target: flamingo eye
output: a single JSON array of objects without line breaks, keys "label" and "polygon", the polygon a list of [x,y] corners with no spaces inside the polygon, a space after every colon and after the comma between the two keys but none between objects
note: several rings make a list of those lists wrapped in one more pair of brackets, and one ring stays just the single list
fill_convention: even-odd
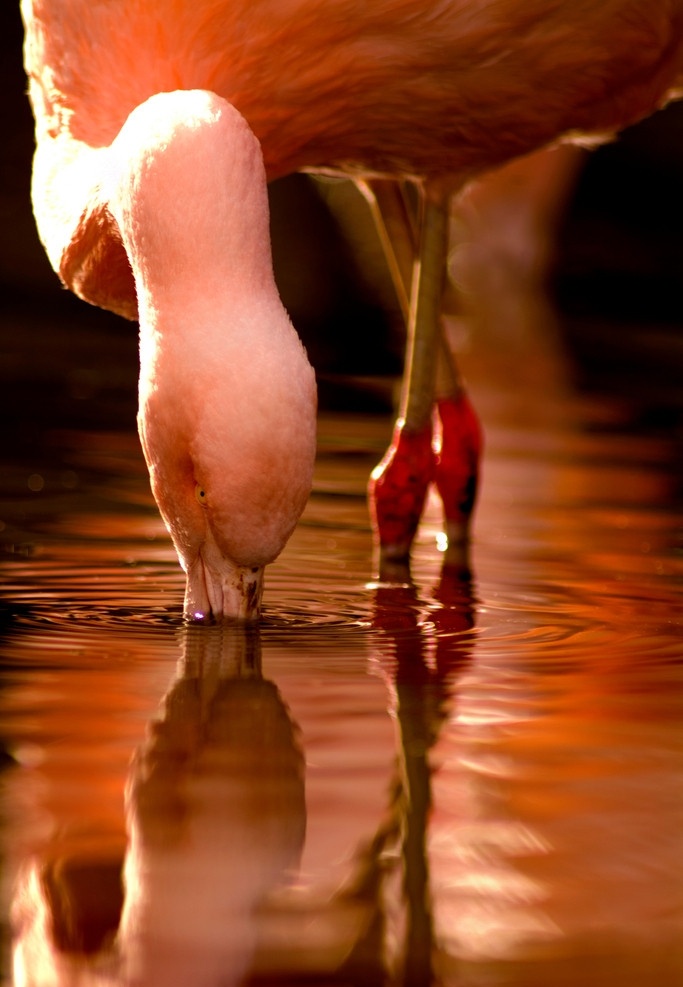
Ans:
[{"label": "flamingo eye", "polygon": [[206,506],[206,492],[201,484],[197,483],[195,487],[195,495],[198,502],[201,506]]}]

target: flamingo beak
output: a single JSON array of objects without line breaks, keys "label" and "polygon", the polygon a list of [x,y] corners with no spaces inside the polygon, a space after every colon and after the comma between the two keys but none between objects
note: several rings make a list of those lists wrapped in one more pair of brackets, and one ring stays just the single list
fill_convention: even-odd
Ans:
[{"label": "flamingo beak", "polygon": [[248,623],[258,621],[260,614],[264,567],[246,567],[237,565],[224,558],[207,558],[201,550],[198,558],[187,570],[187,577],[184,607],[185,620],[196,622],[220,621],[225,619]]}]

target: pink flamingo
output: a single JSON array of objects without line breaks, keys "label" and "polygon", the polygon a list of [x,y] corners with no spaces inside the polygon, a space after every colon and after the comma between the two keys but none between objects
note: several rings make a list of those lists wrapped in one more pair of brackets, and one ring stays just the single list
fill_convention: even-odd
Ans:
[{"label": "pink flamingo", "polygon": [[[309,492],[314,458],[316,401],[313,374],[273,284],[265,180],[300,169],[341,171],[363,183],[387,232],[400,231],[389,254],[410,316],[406,382],[392,447],[371,480],[375,520],[385,559],[406,556],[432,479],[443,497],[448,537],[465,540],[476,486],[479,432],[475,417],[439,338],[439,303],[446,249],[448,200],[484,170],[559,140],[603,139],[671,99],[683,80],[683,0],[379,0],[366,4],[341,0],[124,0],[21,0],[26,31],[25,58],[37,135],[32,194],[39,231],[52,264],[66,285],[82,298],[140,322],[139,429],[156,499],[187,576],[185,615],[252,618],[259,613],[263,567],[278,555],[298,520]],[[416,225],[395,189],[413,182],[422,202]],[[410,275],[403,248],[414,240],[415,276]],[[433,418],[442,434],[433,446]]]}]

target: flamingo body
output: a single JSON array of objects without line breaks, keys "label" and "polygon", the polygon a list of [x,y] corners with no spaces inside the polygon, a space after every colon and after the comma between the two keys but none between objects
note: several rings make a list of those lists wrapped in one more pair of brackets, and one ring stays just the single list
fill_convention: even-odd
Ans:
[{"label": "flamingo body", "polygon": [[434,179],[456,188],[486,169],[560,139],[602,138],[654,111],[683,85],[683,2],[679,0],[602,0],[599,4],[569,0],[441,0],[379,0],[371,5],[352,0],[264,0],[256,4],[223,0],[195,3],[184,0],[128,0],[125,5],[74,0],[23,0],[26,64],[35,115],[38,151],[34,196],[39,227],[55,267],[87,299],[135,318],[135,296],[131,277],[99,201],[86,202],[83,185],[56,210],[53,198],[65,185],[63,170],[77,170],[80,151],[110,146],[131,111],[157,92],[203,88],[221,95],[240,111],[261,143],[268,180],[302,168]]},{"label": "flamingo body", "polygon": [[374,0],[203,0],[23,0],[25,56],[37,136],[32,192],[38,228],[52,263],[66,285],[86,300],[141,321],[140,432],[157,500],[189,577],[185,613],[250,615],[258,603],[261,568],[280,552],[300,513],[312,478],[315,396],[311,371],[274,288],[268,238],[265,181],[301,168],[419,180],[431,194],[442,198],[488,168],[558,140],[601,139],[661,106],[680,87],[683,57],[683,0]]}]

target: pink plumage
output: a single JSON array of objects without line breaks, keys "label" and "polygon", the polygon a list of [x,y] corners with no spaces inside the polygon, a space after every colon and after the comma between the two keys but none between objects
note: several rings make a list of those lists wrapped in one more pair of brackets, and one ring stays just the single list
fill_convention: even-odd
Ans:
[{"label": "pink plumage", "polygon": [[[231,613],[224,569],[254,572],[277,554],[301,511],[312,466],[315,402],[308,364],[298,348],[269,276],[256,292],[247,276],[246,259],[256,250],[270,272],[269,247],[249,231],[264,228],[265,190],[263,166],[247,164],[254,149],[239,114],[259,142],[268,179],[300,169],[336,170],[357,178],[376,174],[420,183],[428,200],[441,203],[471,178],[510,159],[561,140],[601,140],[672,99],[683,82],[683,0],[258,0],[99,0],[22,0],[26,37],[25,58],[38,135],[32,194],[38,227],[52,263],[68,287],[85,299],[133,319],[140,313],[143,364],[140,425],[155,493],[188,574],[187,614]],[[256,390],[262,430],[251,449],[235,439],[230,460],[222,449],[221,429],[250,418],[249,387]],[[149,162],[186,137],[192,119],[204,134],[173,173],[163,168],[148,182]],[[208,396],[221,394],[217,357],[232,363],[234,410],[216,396],[217,409],[203,407],[195,377],[205,372]],[[220,239],[230,264],[213,253],[208,235],[218,235],[213,206],[237,239]],[[190,558],[197,517],[211,534],[213,548]],[[247,503],[234,504],[230,497],[269,503],[282,522],[272,525],[263,505],[250,521]],[[236,616],[252,616],[260,594],[251,591],[249,608],[235,605]],[[208,509],[193,499],[199,482],[208,485]],[[283,400],[288,384],[293,397],[282,436]],[[204,590],[189,587],[202,558]],[[151,441],[159,417],[168,422],[165,438]],[[234,153],[219,152],[212,140],[234,140]],[[242,534],[226,533],[232,516],[242,517]],[[174,307],[169,306],[170,264],[177,282]],[[242,476],[243,483],[225,484],[221,471]],[[291,466],[285,479],[272,476],[286,460]],[[211,478],[199,477],[201,463],[213,463]],[[238,347],[229,345],[239,311]],[[250,170],[256,193],[243,194]],[[277,361],[288,370],[278,385]],[[171,94],[161,102],[147,102],[158,93]],[[171,409],[183,406],[182,424]],[[141,127],[157,135],[144,141]],[[132,113],[138,125],[124,127]]]}]

